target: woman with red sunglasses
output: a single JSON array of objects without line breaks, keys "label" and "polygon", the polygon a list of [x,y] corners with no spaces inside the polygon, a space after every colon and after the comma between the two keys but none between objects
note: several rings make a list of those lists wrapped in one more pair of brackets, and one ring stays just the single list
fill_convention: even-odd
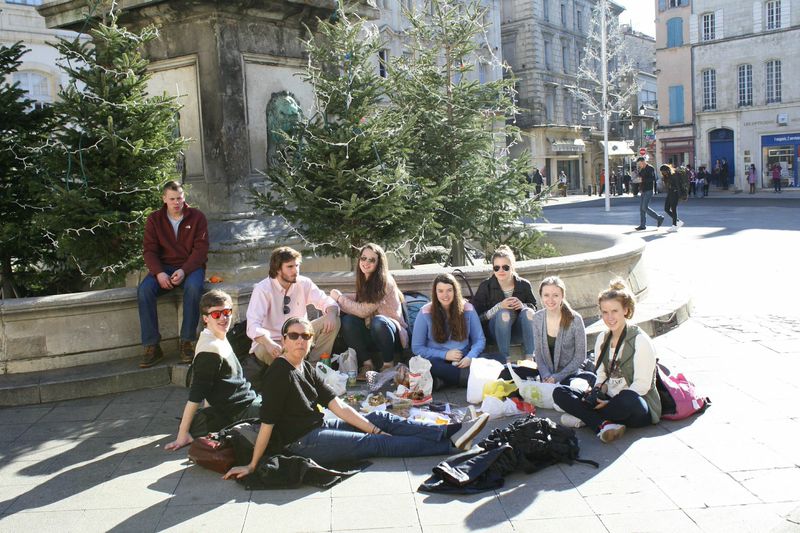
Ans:
[{"label": "woman with red sunglasses", "polygon": [[[257,417],[261,403],[261,397],[255,393],[246,379],[239,361],[226,337],[233,319],[231,296],[220,290],[213,290],[203,295],[200,302],[201,314],[205,326],[195,347],[195,353],[191,368],[192,376],[188,400],[184,409],[176,440],[166,445],[165,450],[175,451],[191,443],[194,437],[202,436],[220,429],[242,419]],[[205,400],[210,406],[200,409]]]},{"label": "woman with red sunglasses", "polygon": [[525,355],[531,356],[534,352],[533,315],[536,310],[536,302],[530,282],[518,276],[515,270],[515,257],[509,246],[501,245],[496,249],[491,258],[494,274],[480,284],[471,302],[480,318],[488,340],[495,343],[499,352],[505,357],[509,357],[510,343],[515,342],[522,342]]}]

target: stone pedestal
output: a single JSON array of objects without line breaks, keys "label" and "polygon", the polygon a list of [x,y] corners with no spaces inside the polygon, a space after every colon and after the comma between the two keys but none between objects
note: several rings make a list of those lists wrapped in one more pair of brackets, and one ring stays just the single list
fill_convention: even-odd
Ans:
[{"label": "stone pedestal", "polygon": [[[145,52],[151,63],[150,93],[178,95],[183,108],[180,113],[181,135],[192,139],[185,153],[184,177],[188,202],[204,211],[209,220],[211,244],[208,269],[232,281],[265,277],[257,266],[265,264],[273,246],[288,242],[280,220],[266,219],[249,204],[249,188],[261,185],[266,167],[267,138],[266,107],[273,93],[288,91],[299,102],[307,116],[313,113],[312,91],[301,76],[305,63],[303,44],[319,18],[329,17],[336,4],[333,0],[296,0],[274,1],[232,0],[221,2],[206,0],[123,0],[119,5],[119,23],[135,31],[151,23],[159,29],[160,37],[149,44]],[[79,30],[84,27],[86,9],[85,0],[55,0],[43,4],[39,9],[49,27]],[[377,10],[364,3],[362,16],[377,17]]]}]

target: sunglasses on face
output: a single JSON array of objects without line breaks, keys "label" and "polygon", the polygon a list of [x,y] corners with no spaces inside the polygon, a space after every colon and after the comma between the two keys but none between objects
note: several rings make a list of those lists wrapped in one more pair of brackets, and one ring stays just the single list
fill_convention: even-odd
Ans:
[{"label": "sunglasses on face", "polygon": [[305,332],[301,333],[297,332],[288,332],[283,335],[291,340],[295,341],[301,338],[307,341],[313,339],[313,334]]},{"label": "sunglasses on face", "polygon": [[493,270],[496,272],[500,271],[502,268],[502,270],[507,272],[510,271],[510,265],[506,265],[495,265],[493,266]]},{"label": "sunglasses on face", "polygon": [[285,295],[283,299],[283,314],[289,314],[290,310],[289,304],[291,301],[290,297],[289,297]]},{"label": "sunglasses on face", "polygon": [[204,314],[209,316],[213,319],[218,320],[222,316],[226,317],[230,317],[232,313],[232,308],[224,308],[226,309],[212,311]]},{"label": "sunglasses on face", "polygon": [[377,258],[362,256],[360,257],[360,262],[366,262],[372,264],[376,264],[377,262]]}]

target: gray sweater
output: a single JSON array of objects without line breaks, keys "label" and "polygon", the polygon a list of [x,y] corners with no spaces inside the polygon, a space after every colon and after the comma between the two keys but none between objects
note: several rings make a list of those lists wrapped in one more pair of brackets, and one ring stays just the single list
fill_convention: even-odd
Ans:
[{"label": "gray sweater", "polygon": [[586,358],[586,336],[582,316],[573,311],[573,321],[567,330],[560,328],[555,342],[555,354],[551,354],[549,348],[547,340],[546,309],[542,309],[535,313],[533,320],[533,326],[535,353],[535,359],[542,380],[552,376],[557,384],[566,377],[578,371],[580,366]]}]

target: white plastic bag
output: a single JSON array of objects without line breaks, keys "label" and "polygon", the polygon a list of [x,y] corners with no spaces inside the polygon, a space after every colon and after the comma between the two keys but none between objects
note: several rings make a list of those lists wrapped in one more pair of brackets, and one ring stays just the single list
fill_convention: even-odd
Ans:
[{"label": "white plastic bag", "polygon": [[332,357],[332,362],[338,362],[338,366],[339,372],[342,372],[346,374],[350,372],[358,372],[358,365],[356,351],[352,348],[348,348],[348,350]]},{"label": "white plastic bag", "polygon": [[339,372],[326,365],[321,362],[317,362],[315,369],[320,378],[330,387],[337,396],[345,394],[348,376],[344,373]]},{"label": "white plastic bag", "polygon": [[433,387],[433,379],[430,370],[432,366],[428,360],[420,356],[415,356],[410,359],[408,364],[409,368],[409,389],[412,391],[422,391],[425,397],[431,395]]},{"label": "white plastic bag", "polygon": [[496,380],[500,374],[503,368],[502,363],[492,359],[477,357],[472,359],[470,366],[470,372],[468,381],[466,398],[469,403],[478,404],[483,400],[483,390],[486,383]]},{"label": "white plastic bag", "polygon": [[559,384],[542,383],[532,380],[522,380],[513,370],[510,364],[506,364],[507,367],[515,383],[519,388],[519,395],[526,401],[538,407],[548,409],[554,409],[553,395],[553,391]]},{"label": "white plastic bag", "polygon": [[481,412],[489,414],[490,419],[494,419],[507,416],[516,416],[521,414],[514,402],[509,399],[501,400],[492,396],[487,396],[483,401],[480,408]]}]

